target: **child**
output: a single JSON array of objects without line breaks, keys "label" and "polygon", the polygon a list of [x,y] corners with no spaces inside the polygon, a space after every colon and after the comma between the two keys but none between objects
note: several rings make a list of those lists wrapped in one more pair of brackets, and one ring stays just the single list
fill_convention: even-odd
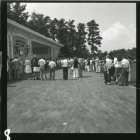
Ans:
[{"label": "child", "polygon": [[105,84],[109,84],[108,85],[110,84],[108,78],[109,71],[106,64],[106,60],[104,60],[103,70],[104,76]]}]

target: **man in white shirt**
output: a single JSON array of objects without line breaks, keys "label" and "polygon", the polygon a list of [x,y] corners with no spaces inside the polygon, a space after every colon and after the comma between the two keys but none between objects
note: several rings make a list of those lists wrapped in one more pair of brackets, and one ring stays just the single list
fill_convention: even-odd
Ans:
[{"label": "man in white shirt", "polygon": [[108,81],[110,81],[106,84],[110,84],[111,78],[111,68],[113,64],[112,65],[112,60],[111,60],[109,55],[107,55],[106,58],[106,64],[109,72],[108,77]]},{"label": "man in white shirt", "polygon": [[124,56],[122,61],[122,65],[125,65],[128,69],[130,66],[129,61],[127,60],[125,56]]},{"label": "man in white shirt", "polygon": [[63,69],[63,79],[67,80],[68,78],[68,60],[65,58],[62,63]]},{"label": "man in white shirt", "polygon": [[[38,62],[38,64],[40,67],[40,75],[42,82],[43,80],[43,75],[45,72],[45,66],[46,62],[43,58],[42,56],[41,58]],[[45,74],[45,79],[47,79],[46,76]]]},{"label": "man in white shirt", "polygon": [[52,60],[49,62],[50,72],[50,78],[49,78],[51,81],[52,77],[52,72],[53,74],[53,80],[55,80],[55,74],[56,62],[55,64],[54,60]]},{"label": "man in white shirt", "polygon": [[120,86],[128,86],[128,77],[130,69],[130,64],[128,60],[127,61],[126,56],[124,56],[122,62],[123,67],[122,71],[121,82]]}]

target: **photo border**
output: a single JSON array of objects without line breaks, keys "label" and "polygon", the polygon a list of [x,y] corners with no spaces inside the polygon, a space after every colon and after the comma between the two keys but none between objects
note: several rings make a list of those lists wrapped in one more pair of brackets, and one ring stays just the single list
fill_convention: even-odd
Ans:
[{"label": "photo border", "polygon": [[[118,139],[129,139],[133,140],[137,138],[139,135],[140,131],[140,127],[138,127],[138,124],[140,124],[140,115],[139,104],[140,106],[139,100],[140,102],[140,95],[137,93],[140,92],[140,83],[139,79],[140,75],[140,40],[137,38],[140,37],[140,2],[138,1],[124,1],[120,2],[119,0],[118,2],[106,1],[68,1],[74,3],[74,2],[81,3],[79,2],[86,3],[103,3],[136,3],[136,39],[137,43],[136,47],[137,51],[137,62],[136,66],[137,68],[136,91],[136,110],[137,108],[136,115],[136,134],[134,133],[128,134],[127,132],[126,134],[124,133],[119,134],[115,133],[99,133],[87,134],[89,133],[81,134],[77,134],[79,133],[73,134],[57,134],[41,133],[43,134],[35,133],[12,133],[9,135],[11,139],[12,140],[39,140],[37,139],[45,140],[49,139],[51,140],[60,139],[60,140],[64,139],[68,140],[79,139],[93,140],[94,139],[111,139],[109,140]],[[2,140],[6,140],[7,139],[4,133],[5,130],[11,128],[7,128],[7,79],[7,70],[6,72],[7,66],[7,62],[6,64],[7,58],[7,26],[4,25],[7,25],[7,2],[12,2],[10,1],[2,1],[1,4],[1,27],[2,33],[1,31],[2,49],[2,78],[1,76],[2,81],[1,98],[1,138]],[[27,1],[30,2],[36,2],[40,3],[42,2],[47,3],[54,2],[58,3],[63,2],[69,2],[67,1]],[[28,2],[26,1],[19,1],[22,2]],[[19,2],[17,1],[12,1],[15,2]]]}]

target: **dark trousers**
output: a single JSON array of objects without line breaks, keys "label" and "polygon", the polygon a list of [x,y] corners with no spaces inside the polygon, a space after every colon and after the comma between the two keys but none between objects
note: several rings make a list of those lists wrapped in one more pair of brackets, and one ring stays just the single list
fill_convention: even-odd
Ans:
[{"label": "dark trousers", "polygon": [[108,75],[110,74],[107,74],[107,71],[104,71],[104,78],[106,85],[108,81],[109,83],[110,81],[108,79]]},{"label": "dark trousers", "polygon": [[20,70],[14,70],[14,79],[19,79],[20,78],[19,71]]},{"label": "dark trousers", "polygon": [[111,79],[111,73],[112,73],[111,69],[108,69],[109,73],[108,76],[108,80],[110,83]]},{"label": "dark trousers", "polygon": [[125,71],[127,72],[122,73],[121,80],[121,84],[126,85],[128,84],[128,78],[129,72]]},{"label": "dark trousers", "polygon": [[68,67],[63,67],[63,79],[67,80],[68,78]]},{"label": "dark trousers", "polygon": [[55,69],[50,69],[50,81],[52,78],[52,72],[53,74],[53,81],[55,78]]}]

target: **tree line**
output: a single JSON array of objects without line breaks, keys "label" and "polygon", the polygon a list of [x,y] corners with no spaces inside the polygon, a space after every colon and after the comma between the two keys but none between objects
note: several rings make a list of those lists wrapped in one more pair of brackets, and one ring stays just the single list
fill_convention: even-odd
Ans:
[{"label": "tree line", "polygon": [[[60,52],[61,52],[58,57],[71,57],[75,56],[87,58],[88,57],[94,57],[98,55],[101,60],[104,57],[108,54],[113,55],[121,54],[122,55],[129,55],[133,58],[131,59],[136,59],[136,49],[134,46],[132,49],[124,50],[126,49],[121,49],[115,50],[108,52],[107,51],[103,52],[98,48],[101,46],[101,40],[104,39],[100,36],[99,25],[95,20],[92,20],[86,23],[79,23],[76,27],[74,24],[75,21],[73,19],[68,21],[62,18],[59,20],[56,18],[52,19],[48,16],[44,16],[43,14],[36,13],[34,10],[30,16],[28,12],[25,12],[26,8],[26,4],[24,5],[19,2],[14,3],[12,2],[8,2],[7,5],[7,16],[8,18],[17,22],[20,24],[25,26],[41,34],[58,42],[64,45]],[[87,45],[91,47],[91,54],[87,48]]]},{"label": "tree line", "polygon": [[115,56],[119,55],[123,57],[124,56],[131,56],[131,57],[132,60],[136,59],[136,47],[131,48],[133,49],[121,49],[115,50],[108,52],[107,51],[103,52],[100,50],[98,54],[99,58],[101,59],[107,55],[108,54],[111,56]]},{"label": "tree line", "polygon": [[78,23],[77,27],[74,24],[75,21],[73,19],[68,21],[62,18],[59,20],[56,18],[52,19],[48,16],[44,16],[43,14],[36,13],[34,10],[30,16],[28,12],[25,12],[26,8],[26,4],[24,5],[19,2],[13,3],[8,1],[7,6],[7,16],[8,18],[17,22],[20,24],[25,26],[41,34],[58,42],[64,45],[60,52],[59,57],[71,57],[75,56],[82,57],[88,57],[90,56],[90,52],[87,48],[87,44],[92,47],[91,48],[92,52],[94,52],[94,50],[98,52],[98,47],[102,46],[101,45],[101,40],[104,39],[100,36],[99,25],[95,20],[92,20],[85,24],[86,23]]}]

